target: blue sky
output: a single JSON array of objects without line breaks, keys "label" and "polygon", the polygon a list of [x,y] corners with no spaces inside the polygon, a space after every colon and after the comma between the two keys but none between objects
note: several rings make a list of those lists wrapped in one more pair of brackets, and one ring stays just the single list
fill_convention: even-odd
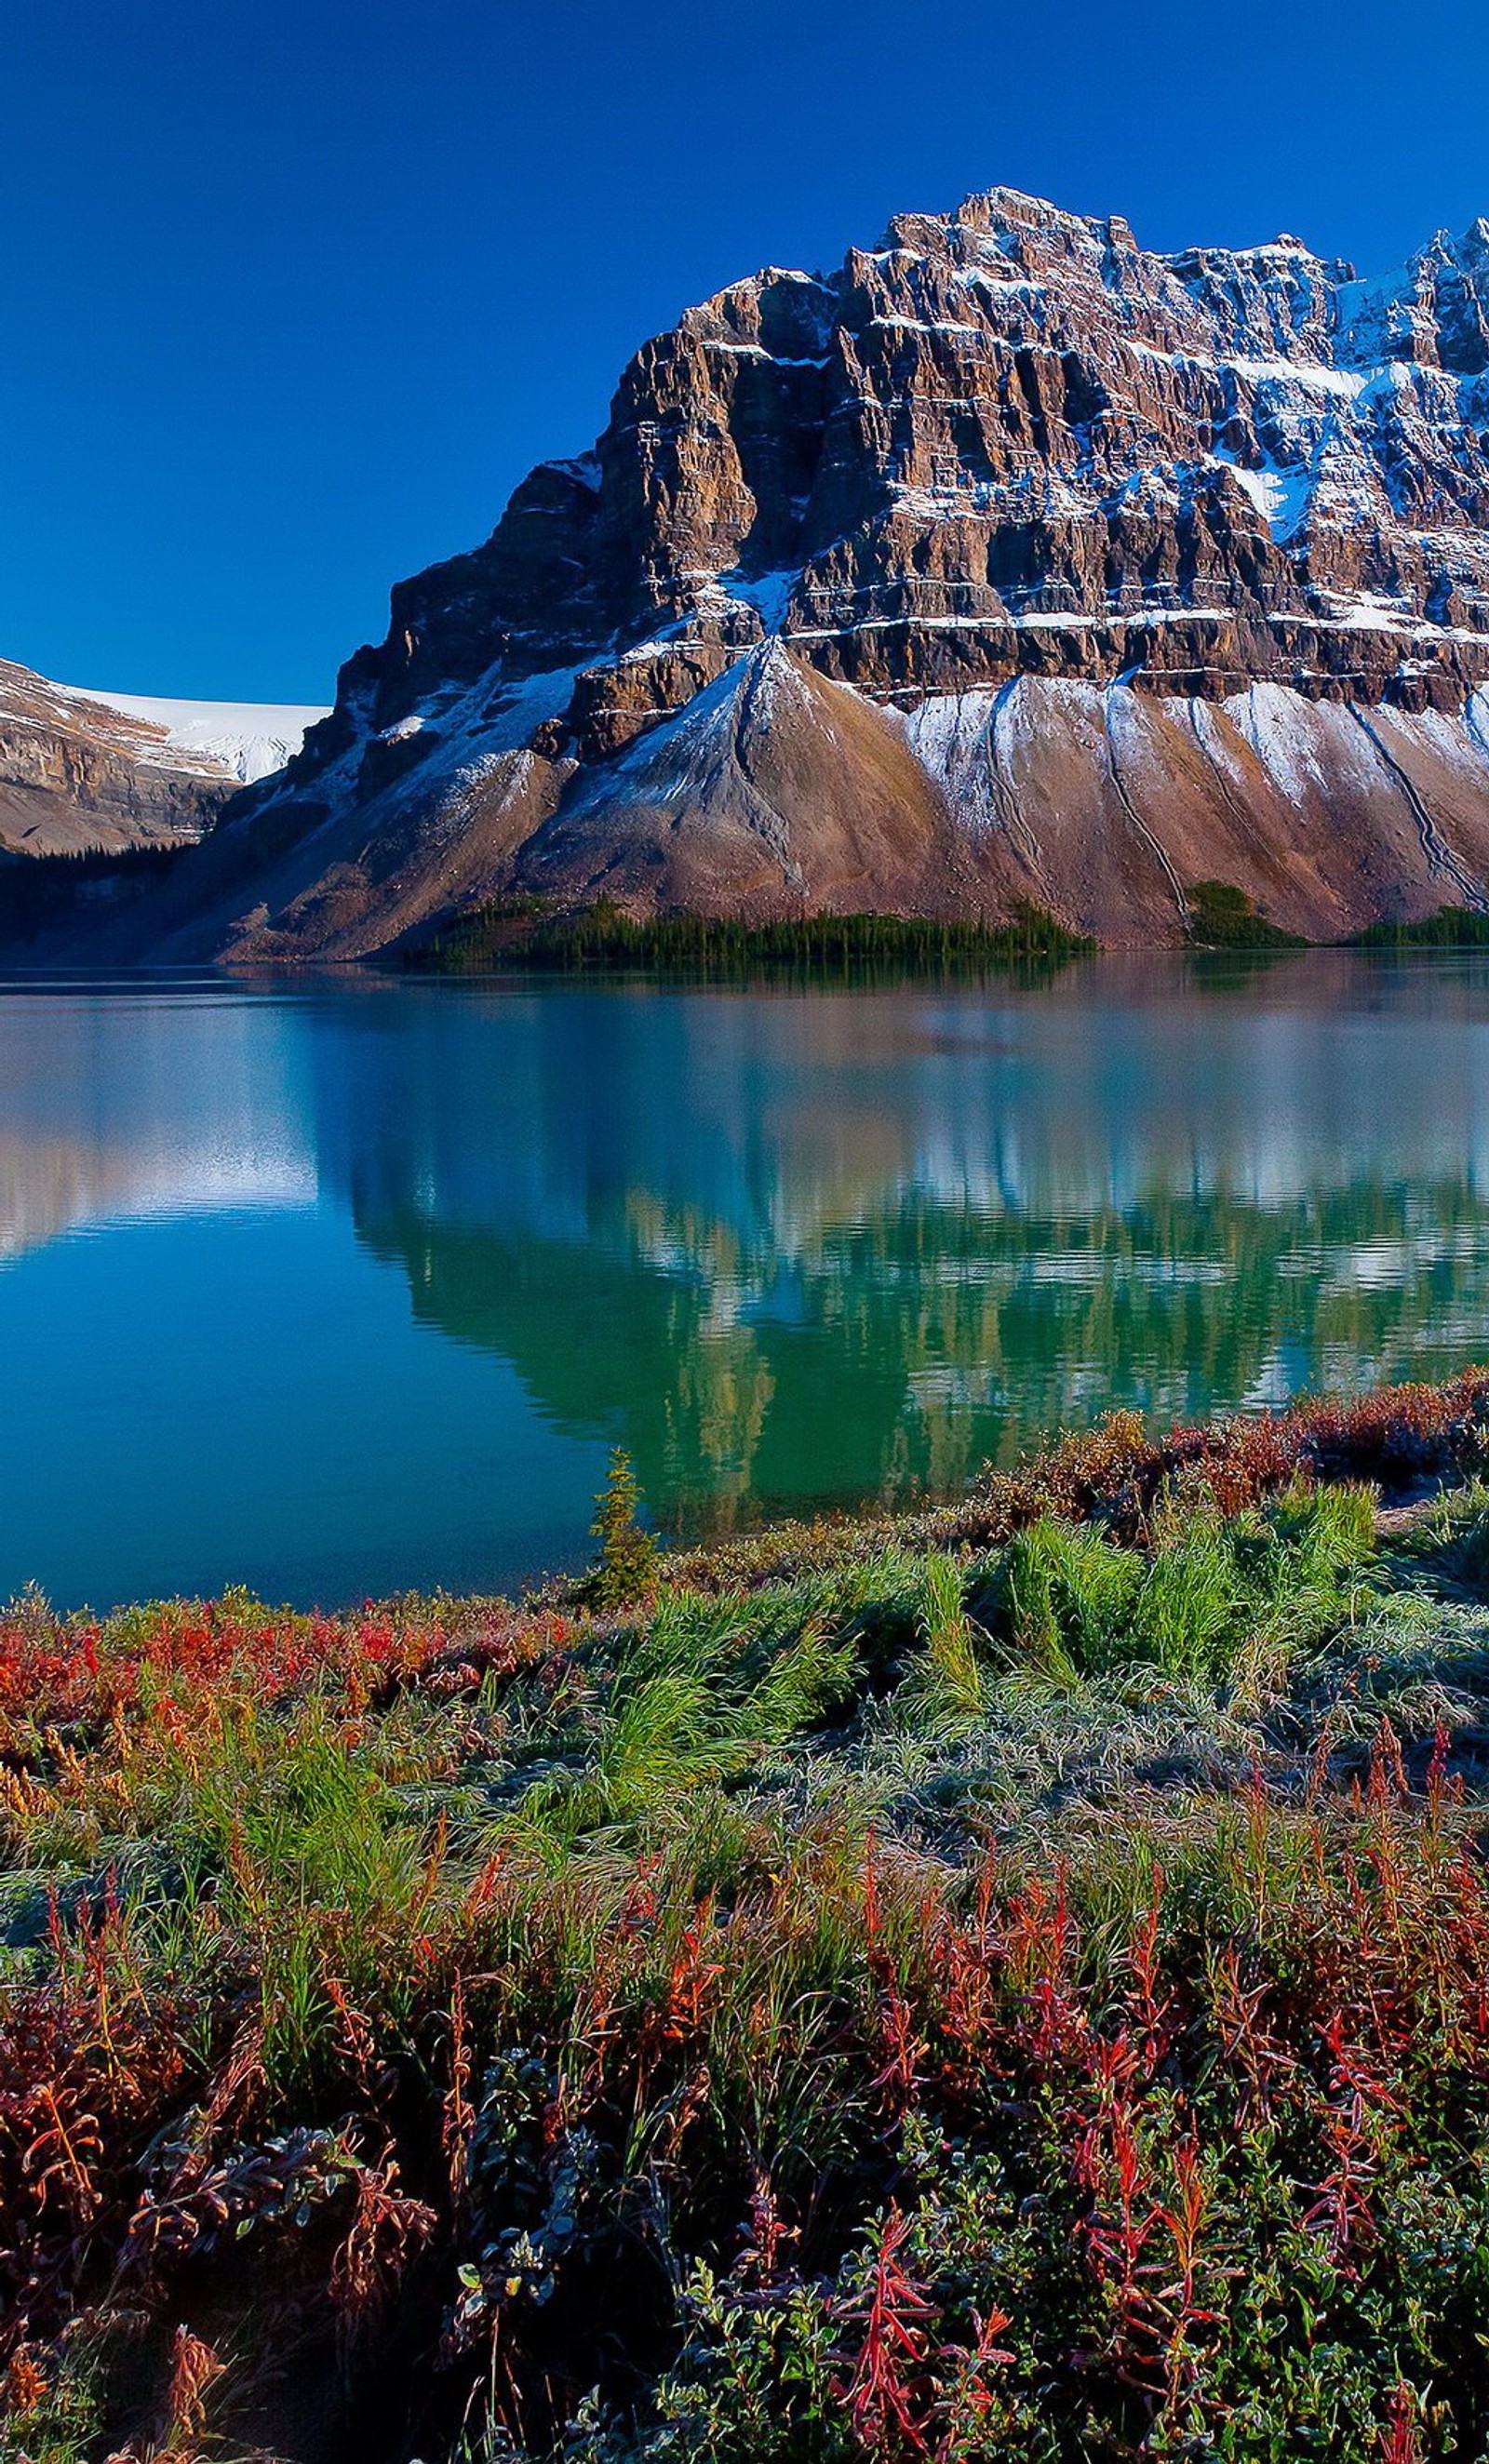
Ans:
[{"label": "blue sky", "polygon": [[5,11],[4,349],[0,356],[0,652],[65,679],[124,691],[269,699],[328,699],[337,665],[362,639],[381,636],[391,581],[487,535],[511,487],[534,460],[589,443],[626,356],[694,299],[760,264],[830,265],[900,209],[945,207],[972,188],[1007,182],[1087,211],[1122,210],[1147,245],[1257,241],[1286,229],[1373,272],[1489,208],[1489,10],[1428,0],[1254,0],[1246,9],[903,0],[17,0]]}]

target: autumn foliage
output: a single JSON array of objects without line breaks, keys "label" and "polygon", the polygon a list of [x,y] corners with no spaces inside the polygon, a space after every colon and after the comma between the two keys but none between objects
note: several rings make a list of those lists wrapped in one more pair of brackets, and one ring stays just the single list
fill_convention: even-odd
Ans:
[{"label": "autumn foliage", "polygon": [[[348,1617],[292,1617],[240,1597],[70,1620],[24,1599],[1,1619],[0,2457],[245,2456],[592,2464],[968,2464],[976,2457],[1473,2457],[1489,2442],[1489,1881],[1483,1859],[1489,1495],[1475,1485],[1483,1381],[1158,1441],[1121,1421],[936,1520],[763,1542],[753,1561],[664,1561],[646,1604],[402,1602]],[[1366,1481],[1391,1496],[1454,1483],[1405,1535],[1379,1535]]]}]

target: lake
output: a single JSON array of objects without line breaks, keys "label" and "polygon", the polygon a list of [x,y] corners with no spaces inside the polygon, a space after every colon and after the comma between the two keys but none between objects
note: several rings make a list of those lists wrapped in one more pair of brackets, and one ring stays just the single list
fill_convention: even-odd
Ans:
[{"label": "lake", "polygon": [[1129,1403],[1167,1420],[1385,1377],[1437,1376],[1489,1356],[1489,961],[1306,953],[1271,962],[1106,957],[1041,980],[856,990],[212,979],[0,983],[0,1598],[33,1581],[63,1606],[244,1583],[276,1599],[332,1605],[404,1587],[499,1588],[581,1560],[609,1447],[629,1447],[656,1518],[673,1531],[721,1531],[778,1511],[945,1491],[1065,1425]]}]

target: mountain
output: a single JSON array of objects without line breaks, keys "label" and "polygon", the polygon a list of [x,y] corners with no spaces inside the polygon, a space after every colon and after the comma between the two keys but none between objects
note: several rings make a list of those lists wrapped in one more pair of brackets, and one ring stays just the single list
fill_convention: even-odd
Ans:
[{"label": "mountain", "polygon": [[1179,938],[1195,882],[1234,883],[1277,922],[1315,937],[1485,897],[1489,879],[1489,223],[1435,239],[1395,275],[1369,282],[1288,237],[1249,250],[1144,251],[1121,217],[1091,219],[998,188],[944,216],[907,215],[831,276],[772,269],[723,290],[633,359],[593,451],[533,472],[484,545],[396,587],[388,637],[343,669],[334,711],[281,773],[238,797],[213,839],[148,906],[162,954],[355,957],[497,894],[770,916],[821,907],[994,913],[1028,896],[1115,943]]},{"label": "mountain", "polygon": [[322,710],[155,700],[59,686],[19,666],[0,661],[0,851],[39,855],[189,842],[200,837],[239,786],[263,780],[299,751],[308,725],[325,715]]},{"label": "mountain", "polygon": [[167,731],[167,747],[171,753],[203,758],[239,784],[256,783],[281,769],[301,747],[307,730],[329,715],[323,706],[280,705],[174,699],[92,692],[87,697],[127,716]]}]

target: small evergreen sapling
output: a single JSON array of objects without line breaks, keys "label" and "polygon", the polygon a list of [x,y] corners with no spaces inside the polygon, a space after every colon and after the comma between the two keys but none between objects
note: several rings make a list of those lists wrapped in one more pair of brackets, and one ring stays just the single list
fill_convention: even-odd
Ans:
[{"label": "small evergreen sapling", "polygon": [[631,1606],[649,1595],[656,1580],[656,1543],[639,1520],[640,1493],[632,1459],[626,1449],[618,1447],[611,1452],[607,1485],[598,1497],[591,1530],[600,1544],[598,1561],[589,1579],[589,1596],[594,1606],[611,1611]]}]

